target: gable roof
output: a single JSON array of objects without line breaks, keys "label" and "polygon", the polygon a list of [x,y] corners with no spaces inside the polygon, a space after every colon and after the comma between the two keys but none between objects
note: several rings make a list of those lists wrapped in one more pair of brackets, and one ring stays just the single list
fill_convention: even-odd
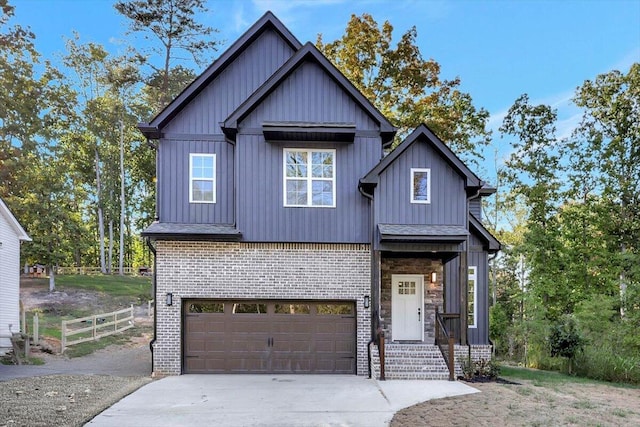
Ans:
[{"label": "gable roof", "polygon": [[145,137],[152,139],[160,138],[160,130],[172,119],[213,80],[252,43],[267,29],[271,29],[278,33],[293,50],[297,51],[302,45],[284,25],[269,10],[238,39],[198,77],[188,86],[168,105],[148,123],[139,123],[138,127]]},{"label": "gable roof", "polygon": [[222,131],[231,139],[235,139],[238,124],[256,108],[260,103],[305,62],[312,61],[319,65],[370,117],[379,124],[383,143],[384,144],[392,140],[397,130],[386,118],[312,43],[308,42],[299,50],[225,120]]},{"label": "gable roof", "polygon": [[378,183],[379,175],[388,167],[413,144],[418,141],[422,141],[426,142],[440,154],[447,162],[452,167],[465,179],[465,186],[468,191],[481,189],[484,184],[455,154],[452,150],[429,129],[425,124],[421,124],[397,147],[389,154],[385,157],[366,175],[360,181],[360,186],[367,187],[375,187]]},{"label": "gable roof", "polygon": [[469,226],[472,232],[475,232],[476,236],[482,239],[486,243],[486,247],[489,253],[495,253],[501,249],[501,244],[483,225],[474,215],[470,213],[469,216]]},{"label": "gable roof", "polygon": [[32,240],[27,234],[14,216],[1,198],[0,199],[0,215],[4,217],[14,231],[17,236],[19,240],[26,241],[30,241]]}]

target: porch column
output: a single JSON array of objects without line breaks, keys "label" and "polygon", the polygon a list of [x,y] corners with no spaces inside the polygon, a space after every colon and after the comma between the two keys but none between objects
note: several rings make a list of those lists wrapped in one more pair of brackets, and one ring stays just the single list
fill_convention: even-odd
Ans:
[{"label": "porch column", "polygon": [[460,309],[460,344],[463,345],[467,345],[468,319],[468,308],[467,304],[468,284],[468,256],[466,248],[460,255],[460,271],[459,276],[460,284],[458,288],[459,293]]}]

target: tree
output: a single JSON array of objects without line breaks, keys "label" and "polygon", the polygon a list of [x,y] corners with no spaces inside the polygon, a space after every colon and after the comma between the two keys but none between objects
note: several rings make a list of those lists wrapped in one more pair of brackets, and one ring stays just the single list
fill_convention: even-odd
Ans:
[{"label": "tree", "polygon": [[486,110],[474,107],[470,94],[460,91],[460,79],[444,80],[440,78],[440,65],[433,59],[425,60],[416,44],[417,30],[413,27],[403,34],[395,48],[391,47],[393,27],[387,20],[380,27],[370,14],[352,15],[342,38],[325,44],[320,33],[315,44],[336,66],[399,130],[400,138],[421,123],[425,123],[456,152],[468,159],[474,156],[481,158],[480,149],[489,142],[489,133],[485,127],[489,114]]},{"label": "tree", "polygon": [[562,168],[557,139],[555,135],[556,112],[545,105],[530,105],[528,95],[521,95],[509,110],[500,129],[504,134],[516,137],[512,144],[513,152],[506,163],[508,180],[512,183],[514,194],[520,196],[528,208],[527,227],[524,237],[524,249],[530,280],[530,291],[544,302],[544,306],[550,319],[555,319],[566,311],[566,297],[569,290],[564,276],[558,276],[557,272],[563,270],[565,253],[559,233],[558,207],[562,196],[562,182],[560,178]]},{"label": "tree", "polygon": [[151,61],[147,62],[157,75],[162,76],[159,82],[155,79],[150,80],[150,84],[159,84],[160,102],[163,107],[172,99],[169,94],[170,78],[170,72],[172,68],[172,61],[179,59],[175,51],[185,51],[190,54],[195,62],[199,65],[209,61],[206,53],[216,50],[219,42],[207,38],[218,31],[195,21],[196,13],[207,13],[208,9],[203,0],[118,0],[114,6],[118,12],[131,20],[130,27],[130,32],[144,32],[147,39],[151,36],[160,41],[160,46],[152,49],[154,53],[163,57],[162,66],[157,66]]},{"label": "tree", "polygon": [[[569,155],[585,159],[583,169],[588,170],[603,199],[608,205],[606,228],[613,250],[617,255],[616,265],[619,273],[619,284],[621,300],[625,302],[625,294],[628,286],[640,287],[640,279],[634,267],[640,264],[640,183],[640,63],[634,63],[626,75],[616,70],[597,76],[595,80],[587,80],[577,91],[574,102],[584,109],[582,121],[575,134],[576,141],[571,147]],[[620,308],[624,314],[624,303]]]},{"label": "tree", "polygon": [[[84,174],[83,181],[89,190],[94,189],[94,198],[96,206],[100,267],[103,274],[107,273],[107,267],[105,255],[104,202],[102,161],[100,137],[99,132],[95,129],[97,120],[94,116],[101,113],[101,107],[98,101],[105,91],[103,83],[104,79],[103,65],[108,55],[105,49],[101,46],[93,43],[89,43],[84,45],[78,44],[79,36],[75,34],[74,39],[68,40],[66,44],[68,53],[63,59],[64,65],[74,71],[77,77],[81,92],[78,115],[76,123],[75,135],[66,137],[68,144],[68,156],[73,159],[72,163],[78,171]],[[95,174],[95,181],[90,178],[89,174]]]},{"label": "tree", "polygon": [[0,181],[0,193],[34,241],[23,247],[23,259],[47,263],[50,271],[50,290],[55,287],[54,267],[59,261],[70,257],[79,242],[77,229],[83,223],[74,215],[77,193],[64,163],[59,160],[59,148],[56,143],[74,117],[73,106],[75,97],[59,72],[46,61],[43,66],[39,64],[40,57],[33,44],[35,34],[18,26],[7,27],[15,9],[5,0],[0,0],[2,15],[0,19],[0,109],[0,152],[4,153],[0,158],[2,175],[8,179]]}]

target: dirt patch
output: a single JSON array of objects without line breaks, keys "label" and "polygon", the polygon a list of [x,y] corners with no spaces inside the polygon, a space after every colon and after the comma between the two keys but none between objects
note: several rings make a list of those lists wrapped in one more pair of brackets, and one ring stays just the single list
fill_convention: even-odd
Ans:
[{"label": "dirt patch", "polygon": [[623,426],[640,425],[640,389],[622,388],[601,384],[563,383],[540,383],[518,379],[521,385],[515,385],[491,383],[474,383],[469,385],[481,391],[480,393],[425,402],[400,411],[394,417],[391,423],[391,427],[424,425],[443,426],[572,426]]},{"label": "dirt patch", "polygon": [[61,315],[76,312],[102,313],[127,308],[133,303],[136,316],[147,317],[147,306],[146,302],[142,304],[132,301],[130,297],[120,297],[109,295],[103,292],[91,291],[69,288],[49,292],[47,283],[41,279],[22,278],[20,285],[20,298],[25,310],[29,311],[38,310],[45,314],[50,313],[56,315]]},{"label": "dirt patch", "polygon": [[80,375],[51,375],[47,376],[28,378],[21,378],[3,382],[0,388],[0,426],[81,426],[101,412],[141,386],[152,381],[147,377],[123,377]]}]

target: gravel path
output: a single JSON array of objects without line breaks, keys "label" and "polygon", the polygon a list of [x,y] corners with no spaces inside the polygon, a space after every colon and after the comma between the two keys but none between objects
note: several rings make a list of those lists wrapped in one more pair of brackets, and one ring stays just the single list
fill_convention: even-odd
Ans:
[{"label": "gravel path", "polygon": [[111,346],[84,357],[70,359],[65,357],[42,354],[45,365],[33,366],[0,365],[0,427],[27,426],[81,426],[101,412],[151,380],[151,359],[148,345],[144,341],[126,346]]}]

